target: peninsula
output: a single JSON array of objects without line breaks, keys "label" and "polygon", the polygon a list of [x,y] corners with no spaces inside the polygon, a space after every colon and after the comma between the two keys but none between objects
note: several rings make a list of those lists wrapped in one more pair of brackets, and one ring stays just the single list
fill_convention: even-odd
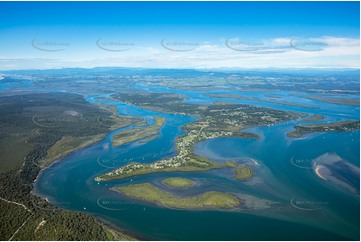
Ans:
[{"label": "peninsula", "polygon": [[156,111],[170,113],[193,116],[198,117],[197,121],[188,124],[182,128],[188,133],[178,137],[176,141],[176,147],[178,154],[174,157],[161,160],[153,163],[147,164],[133,162],[96,177],[95,181],[101,181],[118,179],[157,172],[191,171],[206,170],[220,168],[228,164],[216,163],[204,157],[193,154],[194,144],[204,140],[221,137],[230,137],[259,138],[256,135],[241,131],[242,129],[253,126],[264,126],[303,117],[303,114],[247,105],[224,103],[217,103],[210,105],[201,105],[184,103],[184,96],[167,93],[124,93],[113,95],[112,98],[129,104]]},{"label": "peninsula", "polygon": [[290,137],[298,138],[305,134],[317,132],[344,132],[349,131],[356,130],[360,129],[360,121],[350,120],[347,121],[337,122],[321,124],[316,124],[299,126],[295,126],[295,130],[288,133],[287,136]]}]

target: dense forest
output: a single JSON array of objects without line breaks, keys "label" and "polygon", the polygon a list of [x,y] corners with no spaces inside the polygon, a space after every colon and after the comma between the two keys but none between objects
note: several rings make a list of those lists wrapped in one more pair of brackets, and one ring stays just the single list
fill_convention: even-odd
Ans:
[{"label": "dense forest", "polygon": [[[122,239],[129,240],[133,238],[107,227],[88,214],[60,209],[48,203],[44,200],[32,194],[32,184],[42,167],[40,163],[51,147],[63,137],[83,137],[104,134],[110,131],[110,127],[115,123],[111,117],[112,113],[89,103],[81,96],[73,94],[57,93],[42,93],[0,97],[0,121],[1,125],[0,134],[0,203],[1,207],[0,212],[1,225],[0,230],[0,240],[118,240]],[[102,122],[98,122],[101,117]]]}]

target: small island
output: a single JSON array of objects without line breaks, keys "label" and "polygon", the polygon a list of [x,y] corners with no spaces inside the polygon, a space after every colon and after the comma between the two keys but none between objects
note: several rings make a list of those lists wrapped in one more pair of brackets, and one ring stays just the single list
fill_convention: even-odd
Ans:
[{"label": "small island", "polygon": [[252,178],[253,174],[253,171],[251,167],[246,165],[242,165],[244,166],[240,166],[235,169],[235,174],[236,172],[235,178],[239,180],[247,180],[251,178]]},{"label": "small island", "polygon": [[344,98],[332,97],[314,96],[306,96],[304,97],[313,100],[315,100],[328,103],[343,105],[354,106],[360,106],[360,100],[357,98]]},{"label": "small island", "polygon": [[235,171],[235,178],[239,180],[248,180],[252,178],[254,174],[252,167],[251,167],[247,165],[240,165],[239,167],[236,161],[226,161],[224,164],[224,166],[230,168]]},{"label": "small island", "polygon": [[300,121],[303,122],[309,122],[321,120],[325,118],[324,116],[316,114],[313,114],[313,115],[303,120]]},{"label": "small island", "polygon": [[295,130],[288,133],[287,136],[289,137],[298,138],[305,134],[317,132],[344,132],[348,131],[357,130],[360,128],[360,121],[350,120],[347,121],[337,122],[321,124],[317,124],[300,126],[295,126]]},{"label": "small island", "polygon": [[173,188],[186,188],[194,185],[194,182],[192,180],[184,178],[176,177],[172,177],[174,178],[168,178],[163,180],[162,182],[167,185]]},{"label": "small island", "polygon": [[160,129],[164,124],[166,120],[165,118],[158,116],[156,116],[155,118],[154,116],[155,124],[145,128],[137,128],[123,131],[113,136],[113,138],[112,142],[113,146],[119,146],[138,140],[145,138],[149,138],[146,140],[149,141],[155,138],[159,132]]},{"label": "small island", "polygon": [[168,192],[163,191],[156,187],[148,183],[141,183],[143,184],[138,184],[116,187],[111,189],[117,191],[122,194],[131,198],[137,199],[167,207],[186,209],[199,209],[208,208],[229,209],[234,208],[241,205],[241,202],[236,196],[221,192],[211,191],[203,193],[197,196],[187,197],[176,196]]},{"label": "small island", "polygon": [[318,109],[318,107],[314,106],[303,105],[301,104],[289,102],[288,101],[276,100],[272,97],[268,99],[263,99],[255,97],[244,96],[232,94],[205,94],[205,96],[207,96],[215,98],[228,98],[240,100],[246,100],[264,102],[273,103],[283,105],[285,105],[297,107],[312,109]]}]

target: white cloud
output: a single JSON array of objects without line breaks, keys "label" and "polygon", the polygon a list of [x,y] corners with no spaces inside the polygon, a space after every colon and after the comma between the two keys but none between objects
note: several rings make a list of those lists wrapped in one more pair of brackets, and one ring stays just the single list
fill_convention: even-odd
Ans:
[{"label": "white cloud", "polygon": [[64,52],[59,59],[41,58],[34,58],[0,59],[0,69],[18,69],[37,68],[44,69],[48,68],[77,67],[115,66],[130,67],[167,68],[272,68],[270,67],[285,68],[355,68],[359,67],[360,51],[360,39],[334,37],[326,36],[325,37],[305,39],[292,37],[288,38],[278,38],[253,42],[244,42],[237,44],[238,39],[233,39],[231,48],[225,44],[217,44],[206,42],[201,43],[197,46],[187,51],[174,51],[158,46],[138,46],[128,51],[120,53],[94,52],[98,54],[87,53],[86,57],[72,53],[72,57],[68,56],[68,58]]}]

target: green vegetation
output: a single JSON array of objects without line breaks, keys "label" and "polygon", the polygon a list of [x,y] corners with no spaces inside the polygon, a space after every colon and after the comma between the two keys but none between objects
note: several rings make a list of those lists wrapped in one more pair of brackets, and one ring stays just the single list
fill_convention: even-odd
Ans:
[{"label": "green vegetation", "polygon": [[206,192],[200,195],[192,197],[182,197],[176,196],[164,191],[162,191],[148,183],[116,187],[113,188],[113,189],[120,192],[125,195],[132,198],[139,199],[144,201],[153,203],[168,207],[193,209],[198,208],[232,208],[236,207],[240,205],[240,201],[237,197],[225,193],[212,191],[210,192]]},{"label": "green vegetation", "polygon": [[172,177],[174,178],[168,178],[163,180],[162,182],[169,186],[173,187],[174,188],[184,188],[189,187],[194,185],[194,182],[191,180],[184,178],[176,177]]},{"label": "green vegetation", "polygon": [[[2,222],[0,228],[0,239],[3,240],[9,240],[12,236],[16,230],[16,229],[20,227],[25,220],[29,217],[33,215],[25,209],[21,209],[18,205],[6,202],[2,200],[0,200],[0,207],[1,205],[0,214],[0,218],[2,218]],[[6,218],[6,220],[3,219]],[[18,219],[21,218],[23,219]]]},{"label": "green vegetation", "polygon": [[[1,169],[0,176],[0,218],[2,222],[0,229],[0,240],[110,240],[108,228],[101,224],[94,218],[87,214],[59,209],[40,198],[31,194],[32,184],[42,167],[78,148],[94,143],[116,126],[124,125],[128,123],[116,124],[117,117],[110,112],[89,103],[80,95],[60,93],[42,93],[0,97],[0,122],[3,126],[0,130],[0,162]],[[134,122],[131,117],[128,122]]]},{"label": "green vegetation", "polygon": [[314,114],[308,118],[305,119],[300,122],[308,122],[321,120],[325,118],[324,116],[316,114]]},{"label": "green vegetation", "polygon": [[240,166],[235,169],[235,174],[236,172],[235,178],[241,180],[245,180],[250,179],[253,175],[253,171],[251,167],[246,165],[242,166]]},{"label": "green vegetation", "polygon": [[138,140],[145,138],[148,138],[147,141],[154,139],[159,132],[160,129],[164,124],[166,120],[165,118],[159,116],[155,116],[157,117],[154,117],[155,121],[155,124],[151,126],[144,128],[136,128],[128,130],[118,133],[117,134],[113,136],[113,138],[112,142],[113,146],[118,146],[132,142]]},{"label": "green vegetation", "polygon": [[331,103],[336,104],[354,106],[360,106],[360,100],[356,98],[335,98],[331,97],[313,96],[308,96],[304,97],[306,98],[323,102]]},{"label": "green vegetation", "polygon": [[54,161],[59,159],[76,150],[87,147],[88,146],[100,141],[104,136],[103,134],[99,134],[101,135],[97,135],[85,137],[62,137],[62,139],[56,142],[47,152],[47,154],[44,160],[40,161],[39,164],[41,167],[45,167],[52,163]]},{"label": "green vegetation", "polygon": [[287,136],[290,137],[298,138],[305,134],[317,132],[344,132],[348,131],[357,130],[360,128],[360,121],[348,120],[350,121],[334,122],[335,123],[318,124],[299,126],[295,126],[295,130],[288,133]]},{"label": "green vegetation", "polygon": [[232,94],[205,94],[208,96],[218,98],[229,98],[241,100],[248,100],[255,101],[266,102],[284,105],[299,107],[313,109],[318,109],[318,107],[305,105],[294,103],[286,101],[274,100],[273,98],[269,99],[260,99],[262,98],[244,96]]},{"label": "green vegetation", "polygon": [[186,172],[191,171],[198,171],[205,170],[214,169],[222,167],[222,165],[209,160],[206,158],[198,156],[193,154],[188,156],[186,160],[181,160],[180,155],[175,157],[159,161],[153,163],[147,164],[138,163],[134,162],[116,169],[110,172],[101,175],[95,178],[96,181],[100,181],[113,180],[142,175],[158,172],[175,172],[182,171]]},{"label": "green vegetation", "polygon": [[229,168],[236,168],[237,166],[237,162],[235,161],[228,161],[224,163],[225,166]]},{"label": "green vegetation", "polygon": [[183,127],[185,131],[202,131],[207,138],[213,138],[223,136],[246,137],[258,137],[251,134],[246,134],[240,131],[243,128],[254,126],[264,126],[273,124],[279,122],[287,121],[301,117],[306,114],[303,114],[247,105],[227,103],[216,103],[209,105],[188,104],[183,102],[185,96],[169,93],[121,93],[112,95],[113,99],[154,111],[175,114],[194,116],[200,119]]},{"label": "green vegetation", "polygon": [[128,235],[122,232],[116,230],[109,227],[105,227],[104,225],[104,230],[105,228],[107,236],[107,240],[114,241],[136,241],[136,239],[135,238]]},{"label": "green vegetation", "polygon": [[[95,178],[96,181],[100,181],[118,179],[157,172],[192,171],[205,170],[219,168],[225,166],[194,154],[193,149],[195,144],[204,140],[220,137],[232,137],[255,138],[259,137],[251,133],[241,132],[241,129],[252,126],[269,125],[279,122],[299,118],[302,114],[246,105],[223,103],[218,103],[210,105],[197,105],[184,103],[181,95],[165,93],[123,93],[111,96],[123,102],[162,112],[196,116],[200,119],[187,125],[182,128],[188,133],[177,138],[176,142],[177,156],[159,161],[149,164],[141,164],[136,162],[117,168],[110,172],[101,175]],[[133,139],[133,137],[129,137],[123,134],[125,139]],[[134,135],[134,133],[126,133],[129,135]]]}]

